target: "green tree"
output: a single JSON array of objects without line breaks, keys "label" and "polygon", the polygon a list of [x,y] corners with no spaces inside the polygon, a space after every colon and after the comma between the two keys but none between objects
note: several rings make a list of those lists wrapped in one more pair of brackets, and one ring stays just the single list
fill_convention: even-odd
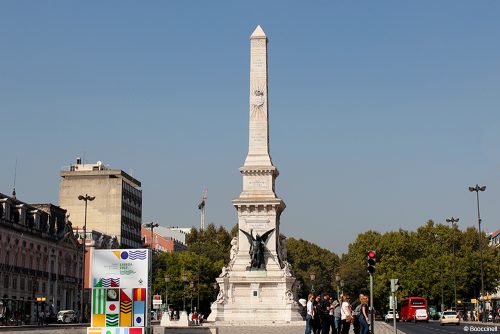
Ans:
[{"label": "green tree", "polygon": [[[288,260],[292,266],[294,275],[301,283],[301,288],[298,292],[299,298],[305,298],[311,290],[313,284],[316,292],[331,292],[335,291],[335,270],[339,265],[339,259],[336,254],[328,250],[308,241],[302,239],[288,238],[287,240]],[[316,276],[314,282],[311,282],[311,275],[313,272]]]}]

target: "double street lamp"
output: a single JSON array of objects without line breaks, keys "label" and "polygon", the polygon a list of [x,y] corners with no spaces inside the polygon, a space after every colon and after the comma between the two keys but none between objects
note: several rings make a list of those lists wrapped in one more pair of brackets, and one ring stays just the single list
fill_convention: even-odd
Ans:
[{"label": "double street lamp", "polygon": [[166,307],[165,309],[167,313],[167,317],[169,313],[168,302],[168,284],[170,281],[171,280],[169,275],[165,275],[164,279],[166,286],[166,294],[165,303]]},{"label": "double street lamp", "polygon": [[78,200],[81,200],[85,202],[84,221],[83,231],[82,246],[82,277],[81,296],[80,319],[80,323],[83,323],[84,315],[84,303],[85,281],[85,264],[86,242],[86,233],[87,211],[87,207],[88,201],[93,201],[95,198],[95,196],[90,196],[86,193],[85,196],[81,195],[78,196]]},{"label": "double street lamp", "polygon": [[311,273],[310,275],[311,283],[311,293],[315,294],[313,293],[315,293],[314,285],[314,281],[316,277],[315,273]]},{"label": "double street lamp", "polygon": [[446,222],[451,223],[452,233],[452,246],[453,262],[452,267],[453,265],[453,272],[454,292],[454,305],[456,311],[457,309],[457,295],[456,284],[455,265],[455,250],[454,231],[454,223],[456,223],[460,220],[457,218],[452,217],[451,219],[446,219]]},{"label": "double street lamp", "polygon": [[[480,258],[480,262],[481,284],[481,295],[480,297],[484,298],[484,283],[483,260],[482,242],[481,223],[480,213],[479,200],[479,191],[484,192],[486,188],[486,186],[479,186],[477,183],[475,186],[471,186],[468,188],[470,192],[476,192],[477,206],[478,218],[479,240]],[[486,319],[486,313],[483,304],[483,323]]]},{"label": "double street lamp", "polygon": [[192,280],[190,283],[190,293],[191,301],[190,308],[192,314],[193,312],[193,293],[194,283]]},{"label": "double street lamp", "polygon": [[340,273],[336,273],[335,276],[335,280],[337,284],[336,283],[337,291],[337,298],[339,301],[340,303],[340,287],[341,277]]},{"label": "double street lamp", "polygon": [[186,290],[185,286],[188,278],[186,273],[183,273],[182,277],[183,285],[183,310],[186,311],[185,297],[186,291],[184,290]]}]

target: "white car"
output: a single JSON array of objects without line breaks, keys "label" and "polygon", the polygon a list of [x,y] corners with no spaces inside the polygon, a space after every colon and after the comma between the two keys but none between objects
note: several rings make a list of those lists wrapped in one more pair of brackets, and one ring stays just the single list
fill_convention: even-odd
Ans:
[{"label": "white car", "polygon": [[57,322],[60,323],[71,323],[76,321],[75,312],[72,310],[62,310],[58,312],[57,317]]},{"label": "white car", "polygon": [[460,319],[456,311],[444,311],[442,316],[440,318],[440,325],[451,324],[460,325]]},{"label": "white car", "polygon": [[415,312],[415,322],[420,321],[424,321],[428,322],[429,320],[428,314],[426,310],[427,309],[416,309]]},{"label": "white car", "polygon": [[[391,310],[389,310],[385,317],[385,322],[390,322],[394,320],[393,311]],[[396,321],[399,321],[399,314],[396,310]]]}]

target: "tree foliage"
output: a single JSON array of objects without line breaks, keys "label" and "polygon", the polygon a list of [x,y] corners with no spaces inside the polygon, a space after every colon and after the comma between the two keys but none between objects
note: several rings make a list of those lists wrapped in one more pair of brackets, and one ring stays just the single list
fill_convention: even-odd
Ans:
[{"label": "tree foliage", "polygon": [[[360,292],[369,293],[369,276],[366,270],[367,251],[375,249],[377,256],[376,272],[374,278],[374,302],[377,310],[387,310],[390,291],[390,278],[399,278],[401,288],[397,295],[399,299],[408,296],[426,296],[430,305],[438,305],[442,302],[448,307],[453,305],[454,295],[454,277],[456,282],[457,299],[465,301],[478,297],[481,288],[479,243],[481,239],[483,251],[484,285],[486,291],[494,291],[498,283],[500,268],[500,258],[496,250],[488,245],[488,241],[484,232],[479,239],[478,231],[474,228],[470,227],[462,231],[456,226],[437,224],[430,220],[424,225],[411,232],[402,229],[381,234],[375,231],[368,231],[359,235],[341,258],[329,250],[303,239],[287,238],[288,256],[294,275],[299,281],[298,298],[305,298],[314,285],[315,291],[319,293],[336,291],[337,285],[335,274],[339,273],[343,283],[343,291],[349,293],[354,301]],[[167,274],[171,280],[168,284],[168,303],[182,309],[185,296],[188,309],[193,294],[193,303],[196,307],[199,287],[201,311],[208,313],[210,304],[216,298],[213,283],[229,260],[231,238],[238,235],[238,225],[234,226],[229,233],[223,226],[217,228],[212,223],[203,231],[193,228],[187,236],[187,251],[172,253],[155,253],[153,257],[153,293],[165,296],[166,284],[164,279]],[[182,273],[187,273],[188,279],[185,285],[182,280]],[[311,275],[315,273],[315,280],[311,282]],[[195,288],[188,286],[192,280]]]},{"label": "tree foliage", "polygon": [[[377,262],[374,283],[374,300],[376,309],[386,309],[388,305],[391,278],[399,278],[401,289],[398,293],[399,299],[408,296],[423,296],[427,298],[430,305],[439,305],[442,301],[446,307],[452,306],[454,302],[454,277],[456,282],[457,292],[457,300],[468,301],[472,298],[477,298],[480,290],[480,263],[479,240],[482,242],[483,250],[484,284],[486,291],[493,291],[498,283],[498,272],[500,272],[500,262],[495,250],[488,246],[486,234],[482,234],[480,240],[477,230],[471,227],[463,231],[459,230],[456,225],[452,226],[436,224],[431,220],[413,232],[402,230],[389,232],[382,234],[373,231],[369,231],[359,235],[355,241],[349,245],[349,252],[342,258],[341,272],[346,281],[347,285],[356,287],[348,289],[351,293],[369,288],[369,276],[362,270],[357,278],[354,274],[360,268],[366,268],[366,255],[369,250],[375,250],[377,255]],[[364,283],[360,287],[359,275],[364,278]]]}]

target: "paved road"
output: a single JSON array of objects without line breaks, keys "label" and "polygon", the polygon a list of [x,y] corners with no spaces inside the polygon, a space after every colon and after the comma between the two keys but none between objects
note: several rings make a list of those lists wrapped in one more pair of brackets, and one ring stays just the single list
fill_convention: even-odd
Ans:
[{"label": "paved road", "polygon": [[453,334],[460,333],[462,334],[467,332],[474,333],[500,333],[500,326],[495,326],[490,324],[486,325],[478,323],[461,323],[459,326],[453,325],[440,326],[439,322],[435,321],[432,321],[428,323],[410,323],[398,322],[398,333],[400,329],[407,334],[430,334],[434,333],[447,334]]},{"label": "paved road", "polygon": [[[278,326],[258,327],[242,326],[220,327],[218,333],[221,334],[304,334],[305,325],[303,326]],[[86,327],[72,326],[71,327],[65,326],[64,327],[58,326],[47,326],[49,327],[38,328],[34,327],[14,328],[4,328],[0,327],[0,333],[19,333],[42,334],[86,334]],[[393,332],[391,327],[382,322],[377,322],[375,326],[375,334],[392,334]],[[158,326],[154,326],[154,333],[163,333],[162,328]],[[398,330],[398,334],[406,334],[403,332]],[[349,334],[353,334],[352,328]]]}]

